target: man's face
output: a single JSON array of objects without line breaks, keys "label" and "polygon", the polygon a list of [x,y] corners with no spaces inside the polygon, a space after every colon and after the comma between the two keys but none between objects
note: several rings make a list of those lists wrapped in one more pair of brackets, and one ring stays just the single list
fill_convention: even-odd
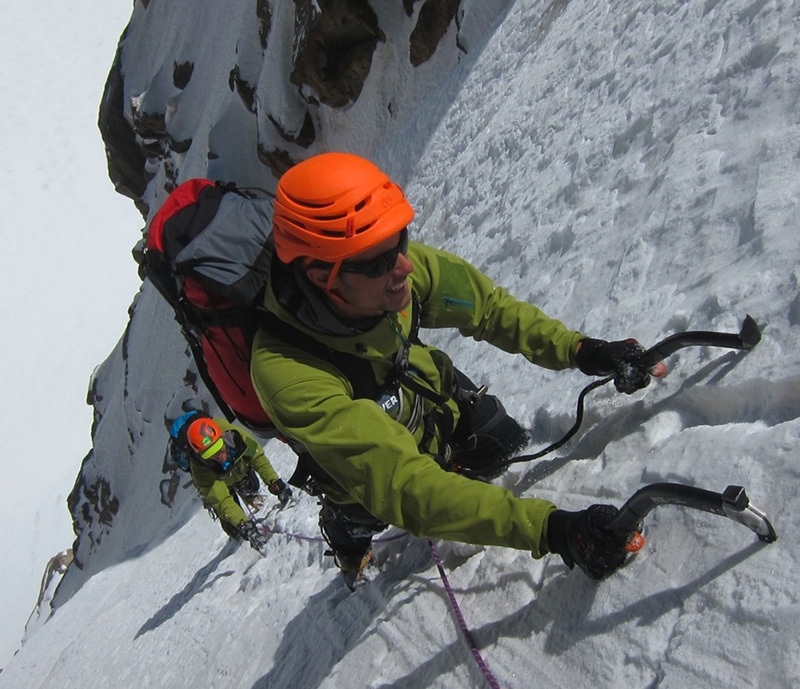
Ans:
[{"label": "man's face", "polygon": [[227,444],[223,444],[222,448],[209,459],[216,462],[222,465],[228,458],[229,454]]},{"label": "man's face", "polygon": [[[386,312],[397,312],[408,306],[411,300],[411,295],[407,280],[408,276],[413,272],[413,265],[403,251],[398,252],[391,268],[385,273],[374,278],[358,272],[350,272],[350,268],[358,269],[378,259],[384,258],[398,248],[405,249],[401,244],[405,238],[404,232],[400,232],[377,245],[347,261],[339,272],[331,289],[333,306],[344,315],[353,318],[378,316]],[[324,276],[320,275],[316,280],[309,270],[309,278],[318,285]]]}]

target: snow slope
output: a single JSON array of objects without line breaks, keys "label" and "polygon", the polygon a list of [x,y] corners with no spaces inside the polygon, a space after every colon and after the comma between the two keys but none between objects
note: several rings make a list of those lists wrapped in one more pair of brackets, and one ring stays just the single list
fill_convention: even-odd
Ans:
[{"label": "snow slope", "polygon": [[50,557],[70,546],[74,537],[66,500],[81,462],[91,445],[92,410],[84,404],[90,374],[118,340],[127,320],[126,310],[140,284],[129,252],[144,222],[132,202],[116,193],[107,176],[104,148],[97,127],[98,107],[118,39],[130,14],[130,2],[55,3],[34,0],[24,3],[4,3],[0,32],[4,58],[0,64],[0,90],[3,94],[2,123],[3,152],[0,236],[5,250],[0,366],[5,392],[0,400],[0,412],[8,425],[13,419],[14,430],[6,435],[3,462],[5,481],[0,509],[3,527],[0,538],[5,561],[0,598],[3,620],[0,632],[0,668],[20,645],[26,622],[37,599],[41,578]]},{"label": "snow slope", "polygon": [[[800,683],[797,476],[800,399],[798,244],[793,225],[800,158],[798,26],[800,9],[791,1],[630,2],[623,10],[590,0],[546,3],[530,0],[494,7],[496,23],[474,21],[476,50],[460,58],[446,47],[416,73],[413,87],[382,93],[380,81],[365,89],[369,98],[391,97],[398,119],[364,132],[361,150],[347,119],[367,127],[367,105],[329,114],[322,147],[341,141],[390,165],[419,213],[412,230],[425,241],[466,256],[511,291],[596,338],[636,337],[647,346],[681,329],[736,332],[747,312],[763,327],[763,341],[748,355],[702,347],[683,350],[669,358],[670,374],[631,397],[607,387],[591,394],[581,435],[552,456],[509,471],[500,481],[519,495],[537,495],[574,510],[598,501],[619,504],[647,482],[674,481],[716,490],[738,483],[772,519],[780,538],[772,545],[760,544],[751,532],[727,519],[673,507],[657,508],[646,521],[647,545],[629,566],[599,585],[550,557],[535,561],[525,552],[438,542],[450,582],[483,657],[500,687],[699,687],[716,685],[788,689]],[[111,356],[96,381],[110,390],[157,336],[179,349],[160,352],[152,379],[129,380],[124,400],[103,398],[93,452],[98,466],[112,447],[125,450],[118,472],[131,478],[112,528],[90,531],[103,542],[84,549],[86,568],[66,574],[55,614],[32,633],[0,677],[0,687],[105,685],[243,687],[475,687],[487,685],[458,633],[426,542],[406,536],[379,542],[380,576],[352,595],[344,587],[317,537],[316,504],[304,495],[292,509],[266,514],[274,531],[265,559],[246,547],[233,547],[188,490],[179,490],[169,511],[153,488],[163,474],[163,412],[184,372],[179,342],[152,289],[145,285],[128,332],[129,359]],[[559,437],[572,423],[575,397],[588,380],[578,372],[544,372],[519,359],[447,332],[424,332],[425,339],[444,346],[462,368],[501,396],[509,410],[534,429],[533,451]],[[272,441],[266,450],[284,477],[293,468],[290,453]],[[390,61],[391,40],[380,55]]]}]

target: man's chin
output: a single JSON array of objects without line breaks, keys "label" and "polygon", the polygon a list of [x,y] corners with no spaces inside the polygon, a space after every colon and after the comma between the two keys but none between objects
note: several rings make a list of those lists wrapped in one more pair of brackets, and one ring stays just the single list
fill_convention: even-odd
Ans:
[{"label": "man's chin", "polygon": [[389,293],[389,300],[392,305],[392,309],[390,310],[397,311],[402,310],[410,304],[411,300],[411,293],[408,284],[406,283],[401,291]]}]

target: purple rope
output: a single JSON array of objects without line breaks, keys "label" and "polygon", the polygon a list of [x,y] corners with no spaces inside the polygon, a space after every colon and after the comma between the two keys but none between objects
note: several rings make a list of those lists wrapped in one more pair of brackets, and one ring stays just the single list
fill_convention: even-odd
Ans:
[{"label": "purple rope", "polygon": [[324,539],[320,536],[309,536],[297,533],[289,532],[279,529],[271,529],[262,523],[260,526],[264,533],[273,534],[281,534],[293,539],[312,542],[324,542]]},{"label": "purple rope", "polygon": [[[483,675],[491,689],[500,689],[499,683],[484,660],[472,635],[467,625],[448,578],[444,570],[442,561],[438,551],[431,539],[426,539],[439,573],[453,613],[473,659]],[[279,529],[270,529],[262,521],[259,525],[264,533],[281,534],[294,539],[315,542],[325,542],[321,536],[309,536],[302,534],[289,532]],[[386,542],[398,539],[408,535],[404,532],[392,536],[388,536],[381,539],[375,539],[376,542]]]},{"label": "purple rope", "polygon": [[443,567],[441,558],[432,540],[426,539],[429,546],[441,578],[453,612],[461,632],[472,656],[487,682],[492,689],[500,689],[498,681],[486,664],[468,627]]},{"label": "purple rope", "polygon": [[[262,522],[256,522],[264,534],[281,534],[294,539],[312,542],[326,542],[322,536],[310,536],[298,533],[286,531],[279,528],[270,528]],[[407,532],[402,532],[390,536],[386,536],[379,538],[374,538],[372,543],[383,543],[393,541],[408,536]]]}]

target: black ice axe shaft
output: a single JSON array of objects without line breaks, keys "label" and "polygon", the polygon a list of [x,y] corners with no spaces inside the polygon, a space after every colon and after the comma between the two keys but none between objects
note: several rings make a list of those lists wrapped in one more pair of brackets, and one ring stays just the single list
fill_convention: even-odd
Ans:
[{"label": "black ice axe shaft", "polygon": [[726,517],[744,525],[758,535],[758,539],[769,544],[777,539],[777,534],[769,520],[762,511],[751,505],[744,488],[740,486],[730,485],[721,493],[676,483],[654,483],[640,489],[629,499],[607,527],[611,531],[626,535],[634,532],[647,514],[660,505],[675,505],[694,509]]},{"label": "black ice axe shaft", "polygon": [[761,332],[755,321],[750,315],[746,315],[739,333],[737,334],[708,331],[690,331],[678,333],[668,337],[644,352],[635,363],[642,368],[650,368],[679,349],[691,346],[708,346],[719,347],[749,351],[757,345],[761,338]]},{"label": "black ice axe shaft", "polygon": [[[635,363],[636,367],[644,370],[649,369],[677,350],[692,346],[711,346],[749,351],[757,345],[761,338],[761,332],[755,321],[750,315],[746,315],[739,334],[708,331],[687,331],[678,333],[668,337],[643,352]],[[498,464],[498,468],[538,459],[558,449],[571,439],[578,431],[582,422],[584,410],[584,399],[589,392],[613,380],[614,375],[594,381],[584,388],[580,394],[578,399],[575,423],[561,439],[534,453],[517,456]]]}]

